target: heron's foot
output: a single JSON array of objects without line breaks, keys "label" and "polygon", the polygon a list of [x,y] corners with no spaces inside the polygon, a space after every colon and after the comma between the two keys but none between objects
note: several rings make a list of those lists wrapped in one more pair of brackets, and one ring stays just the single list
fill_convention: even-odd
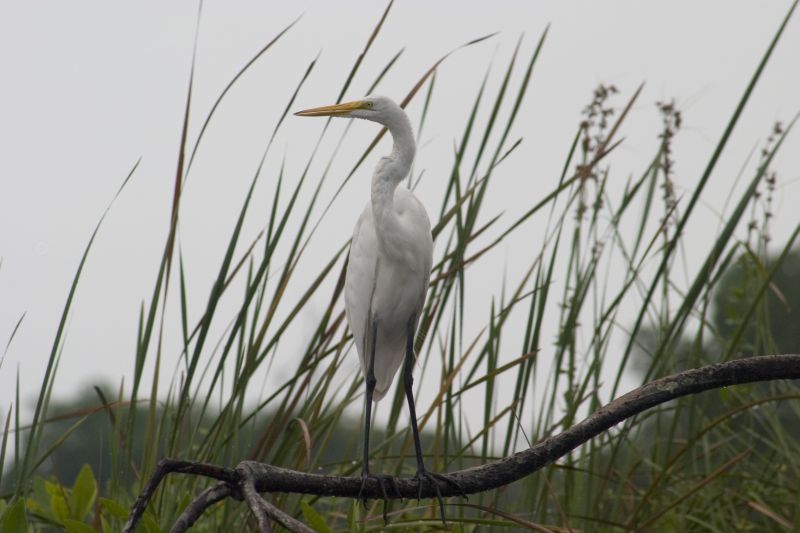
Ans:
[{"label": "heron's foot", "polygon": [[384,525],[388,525],[388,516],[389,498],[387,488],[389,488],[397,498],[403,499],[394,476],[383,474],[372,474],[368,472],[362,472],[361,479],[361,485],[357,499],[361,500],[366,509],[367,498],[361,496],[369,479],[377,481],[380,487],[383,498],[383,513]]},{"label": "heron's foot", "polygon": [[468,499],[466,494],[460,484],[449,477],[444,475],[428,471],[427,469],[419,468],[415,476],[418,482],[418,502],[421,498],[423,486],[426,481],[431,484],[435,491],[440,510],[440,514],[443,524],[447,525],[443,499],[440,488],[440,483],[453,487],[459,494],[463,498]]}]

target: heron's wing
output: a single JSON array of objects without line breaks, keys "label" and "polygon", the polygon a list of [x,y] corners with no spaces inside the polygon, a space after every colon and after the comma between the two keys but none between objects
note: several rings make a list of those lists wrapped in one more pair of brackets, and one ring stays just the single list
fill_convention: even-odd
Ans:
[{"label": "heron's wing", "polygon": [[429,220],[421,203],[408,190],[398,188],[395,194],[392,219],[384,222],[379,237],[369,203],[356,224],[352,240],[345,285],[345,301],[348,320],[359,355],[362,371],[366,375],[371,348],[372,320],[378,318],[378,338],[375,353],[375,369],[376,385],[373,398],[376,402],[386,394],[405,356],[408,320],[413,315],[419,324],[429,281],[432,259],[432,244]]},{"label": "heron's wing", "polygon": [[405,231],[411,238],[408,246],[412,249],[411,255],[413,259],[411,263],[414,270],[418,270],[421,282],[420,299],[417,311],[417,320],[419,320],[424,303],[430,278],[432,263],[433,247],[430,221],[425,208],[412,192],[404,188],[398,188],[395,194],[396,207],[404,212],[403,220],[406,226]]},{"label": "heron's wing", "polygon": [[368,204],[359,218],[354,229],[349,255],[345,287],[345,305],[348,322],[350,326],[361,364],[362,372],[366,373],[365,349],[370,329],[368,322],[370,315],[369,309],[372,296],[372,291],[375,284],[375,266],[377,259],[378,244],[373,224],[370,205]]}]

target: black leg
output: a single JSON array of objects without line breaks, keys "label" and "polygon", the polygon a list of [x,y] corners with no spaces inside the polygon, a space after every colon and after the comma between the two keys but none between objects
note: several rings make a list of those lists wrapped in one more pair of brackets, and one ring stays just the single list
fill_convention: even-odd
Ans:
[{"label": "black leg", "polygon": [[407,334],[406,351],[403,376],[404,380],[404,388],[407,400],[411,422],[417,463],[417,471],[425,471],[416,415],[413,394],[413,368],[415,361],[415,356],[413,351],[415,316],[412,316],[407,325]]},{"label": "black leg", "polygon": [[425,468],[417,421],[413,392],[413,369],[415,361],[414,346],[416,316],[412,315],[407,324],[406,352],[403,375],[404,381],[404,388],[408,405],[417,462],[418,500],[420,499],[424,481],[428,481],[434,488],[439,505],[442,522],[447,525],[443,499],[440,492],[439,481],[449,484],[457,489],[462,496],[466,497],[461,488],[456,482],[442,475],[430,472]]},{"label": "black leg", "polygon": [[378,321],[373,319],[372,326],[372,331],[369,360],[365,382],[366,386],[365,405],[365,417],[364,440],[362,471],[362,480],[358,498],[361,499],[366,507],[366,498],[360,498],[368,479],[372,478],[377,480],[380,486],[382,493],[384,502],[383,513],[384,523],[388,524],[388,502],[387,485],[393,489],[394,493],[398,496],[400,495],[399,489],[395,481],[394,477],[380,474],[376,475],[370,473],[369,466],[369,444],[372,409],[374,391],[376,384],[376,379],[374,371],[377,337]]},{"label": "black leg", "polygon": [[362,477],[369,476],[369,446],[371,419],[374,390],[376,385],[376,380],[374,372],[375,353],[377,341],[377,331],[378,323],[375,319],[372,324],[372,333],[371,338],[369,362],[367,366],[367,374],[365,380],[366,387],[365,404],[365,418],[364,441],[362,472]]}]

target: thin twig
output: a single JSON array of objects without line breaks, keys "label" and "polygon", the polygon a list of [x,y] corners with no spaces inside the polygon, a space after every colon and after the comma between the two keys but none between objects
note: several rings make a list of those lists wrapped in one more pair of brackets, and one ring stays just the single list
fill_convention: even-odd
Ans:
[{"label": "thin twig", "polygon": [[177,520],[170,531],[170,533],[185,533],[199,518],[207,509],[216,503],[227,498],[233,491],[232,486],[226,482],[222,481],[206,489],[189,504]]},{"label": "thin twig", "polygon": [[272,533],[272,529],[269,523],[271,519],[277,522],[288,530],[294,533],[315,533],[313,530],[278,508],[268,502],[259,495],[255,488],[256,478],[256,474],[247,462],[237,467],[237,471],[241,474],[241,480],[240,485],[245,500],[253,513],[256,517],[261,533]]}]

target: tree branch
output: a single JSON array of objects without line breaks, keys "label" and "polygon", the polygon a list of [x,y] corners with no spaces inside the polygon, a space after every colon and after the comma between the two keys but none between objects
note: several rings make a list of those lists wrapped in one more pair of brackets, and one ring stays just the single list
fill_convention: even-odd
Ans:
[{"label": "tree branch", "polygon": [[231,495],[233,491],[232,485],[224,481],[221,481],[206,489],[189,504],[172,527],[169,533],[184,533],[200,518],[207,508]]},{"label": "tree branch", "polygon": [[292,533],[315,533],[313,530],[278,508],[263,499],[258,493],[255,488],[255,480],[256,474],[248,464],[242,464],[237,469],[242,476],[241,486],[245,499],[254,515],[256,516],[261,533],[273,533],[269,523],[269,519],[274,520],[283,526]]},{"label": "tree branch", "polygon": [[[548,465],[609,428],[649,408],[686,395],[737,384],[780,379],[800,379],[800,355],[778,355],[746,358],[685,371],[650,382],[622,396],[597,410],[581,422],[557,435],[545,439],[527,449],[500,460],[468,469],[452,472],[444,475],[454,481],[468,494],[481,492],[510,484]],[[299,472],[261,463],[247,462],[256,474],[257,480],[256,488],[260,492],[287,492],[346,497],[357,497],[361,484],[361,477],[328,476]],[[401,495],[406,498],[416,497],[418,488],[416,478],[397,478],[397,484]],[[362,494],[368,497],[382,500],[383,494],[377,481],[370,479]],[[443,496],[455,496],[459,495],[453,486],[441,482],[439,488]],[[430,485],[423,488],[423,497],[435,497],[435,492]]]},{"label": "tree branch", "polygon": [[130,516],[123,529],[123,533],[133,533],[136,525],[141,517],[150,499],[163,478],[169,473],[183,473],[207,476],[234,485],[239,481],[238,473],[230,468],[190,461],[167,459],[162,459],[157,463],[155,471],[142,490],[133,507]]},{"label": "tree branch", "polygon": [[[732,385],[782,379],[800,379],[800,354],[750,357],[685,371],[650,382],[620,397],[597,410],[581,422],[557,435],[546,438],[528,449],[494,462],[443,475],[457,485],[441,482],[438,488],[443,496],[461,495],[453,486],[458,486],[467,494],[478,493],[510,484],[550,464],[609,428],[650,408],[680,397]],[[247,489],[242,482],[246,479],[248,485],[253,482],[256,491],[295,493],[345,497],[358,497],[361,488],[362,478],[311,474],[251,461],[242,461],[235,471],[218,467],[185,461],[160,461],[158,468],[135,504],[128,524],[135,525],[156,486],[171,467],[175,467],[172,471],[200,474],[223,481],[243,491]],[[399,495],[389,494],[389,498],[417,498],[419,481],[411,477],[396,478]],[[361,492],[362,497],[383,499],[384,495],[377,480],[369,479]],[[435,497],[436,489],[427,483],[422,490],[422,497]]]}]

